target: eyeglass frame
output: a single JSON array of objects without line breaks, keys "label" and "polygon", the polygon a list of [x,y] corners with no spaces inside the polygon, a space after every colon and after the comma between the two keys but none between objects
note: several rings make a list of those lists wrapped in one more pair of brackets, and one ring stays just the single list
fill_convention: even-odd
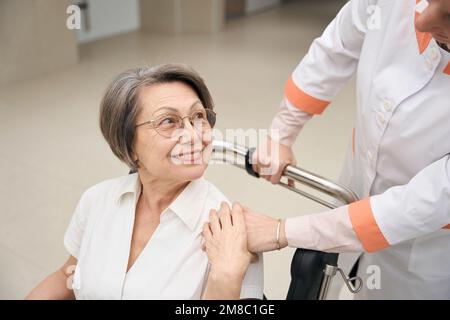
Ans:
[{"label": "eyeglass frame", "polygon": [[[169,137],[162,134],[158,131],[153,123],[154,122],[156,121],[156,117],[152,119],[136,125],[134,127],[135,129],[142,126],[149,124],[151,124],[153,129],[161,136],[165,138],[170,138],[170,135]],[[193,111],[190,115],[182,117],[180,115],[176,114],[174,115],[177,115],[180,121],[178,122],[182,125],[176,129],[183,129],[185,125],[184,124],[184,119],[189,118],[189,122],[192,126],[194,125],[190,118],[197,112],[201,110],[199,108],[199,110]],[[216,118],[217,114],[214,110],[213,110],[209,108],[203,108],[202,110],[205,110],[206,114],[206,119],[212,129],[213,125],[210,124],[208,118],[208,112],[211,112]],[[164,117],[164,114],[160,115]],[[215,126],[215,123],[216,119],[215,119],[214,124]]]}]

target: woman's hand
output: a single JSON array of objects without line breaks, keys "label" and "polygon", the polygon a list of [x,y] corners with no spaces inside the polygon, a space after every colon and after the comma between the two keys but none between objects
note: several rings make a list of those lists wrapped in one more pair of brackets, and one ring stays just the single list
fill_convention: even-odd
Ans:
[{"label": "woman's hand", "polygon": [[210,212],[210,222],[204,225],[203,233],[205,240],[205,250],[208,256],[209,261],[211,265],[211,271],[223,273],[233,276],[239,276],[243,277],[252,258],[252,254],[247,250],[247,236],[244,218],[241,205],[234,203],[231,209],[227,203],[222,202],[219,214],[213,208]]},{"label": "woman's hand", "polygon": [[218,214],[215,210],[210,210],[210,222],[205,224],[203,230],[203,234],[205,241],[204,248],[208,256],[210,266],[210,270],[206,287],[206,292],[204,296],[207,299],[239,299],[243,278],[253,256],[247,249],[247,236],[244,218],[241,205],[235,203],[230,210],[229,205],[223,202]]},{"label": "woman's hand", "polygon": [[285,235],[284,220],[280,220],[279,241],[277,241],[277,236],[278,220],[269,216],[251,211],[249,208],[244,207],[243,209],[247,232],[248,250],[255,253],[270,251],[283,248],[288,245],[287,240]]}]

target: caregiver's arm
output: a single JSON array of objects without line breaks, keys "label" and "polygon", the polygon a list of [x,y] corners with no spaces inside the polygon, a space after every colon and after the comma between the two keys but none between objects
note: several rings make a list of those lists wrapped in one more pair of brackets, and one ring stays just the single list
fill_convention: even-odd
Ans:
[{"label": "caregiver's arm", "polygon": [[[405,185],[392,187],[381,194],[370,197],[339,208],[321,213],[286,219],[282,233],[285,237],[282,245],[331,252],[367,251],[372,252],[445,228],[450,228],[450,154],[424,168]],[[276,219],[259,214],[253,213],[247,209],[245,214],[249,243],[249,250],[256,252],[272,250],[276,248],[273,238],[276,223]]]},{"label": "caregiver's arm", "polygon": [[210,265],[210,269],[203,297],[203,299],[239,299],[243,280],[248,267],[251,261],[252,255],[247,249],[247,238],[244,218],[241,207],[234,203],[231,211],[226,203],[222,203],[219,216],[215,210],[210,211],[210,222],[205,224],[203,231],[205,242],[205,250],[207,254]]},{"label": "caregiver's arm", "polygon": [[[253,156],[254,170],[259,172],[267,179],[274,183],[279,183],[281,172],[287,164],[295,164],[291,148],[304,125],[315,115],[321,114],[346,84],[356,71],[362,46],[367,32],[368,7],[377,1],[367,0],[354,0],[347,3],[328,26],[320,37],[314,40],[305,56],[287,81],[284,91],[284,95],[279,108],[271,123],[270,132],[267,142],[262,142]],[[279,157],[273,157],[270,149],[274,147],[273,143],[279,143]],[[261,172],[260,167],[268,167],[267,173]]]},{"label": "caregiver's arm", "polygon": [[73,291],[71,288],[71,276],[75,267],[77,263],[77,259],[71,255],[69,258],[60,269],[51,274],[40,283],[39,283],[37,287],[32,290],[25,299],[30,300],[52,300],[75,299]]}]

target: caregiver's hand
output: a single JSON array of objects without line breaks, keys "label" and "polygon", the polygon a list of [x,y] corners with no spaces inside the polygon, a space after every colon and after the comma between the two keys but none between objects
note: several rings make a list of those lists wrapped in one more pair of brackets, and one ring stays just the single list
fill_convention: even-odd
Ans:
[{"label": "caregiver's hand", "polygon": [[285,233],[285,221],[281,219],[279,234],[279,241],[277,241],[277,237],[278,219],[259,213],[254,212],[250,209],[246,207],[243,208],[247,231],[248,250],[255,253],[270,251],[283,248],[288,245]]},{"label": "caregiver's hand", "polygon": [[204,247],[208,257],[211,267],[210,272],[224,274],[233,277],[243,277],[252,259],[252,255],[247,248],[247,236],[244,218],[241,205],[234,203],[231,209],[227,203],[222,202],[220,210],[218,214],[213,208],[210,212],[210,222],[205,224],[203,230],[203,235],[205,239]]},{"label": "caregiver's hand", "polygon": [[[259,173],[261,177],[262,177],[274,184],[279,183],[283,171],[287,165],[296,165],[296,160],[292,148],[279,143],[273,140],[269,136],[266,141],[259,144],[252,157],[253,170]],[[294,186],[294,181],[288,178],[288,183],[290,186]]]}]

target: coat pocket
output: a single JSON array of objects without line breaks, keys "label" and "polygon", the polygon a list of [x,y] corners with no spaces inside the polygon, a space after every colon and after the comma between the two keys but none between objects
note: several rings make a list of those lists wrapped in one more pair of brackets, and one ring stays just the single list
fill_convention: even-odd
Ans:
[{"label": "coat pocket", "polygon": [[423,276],[440,277],[450,277],[450,230],[444,229],[422,237],[415,239],[412,246],[408,268],[412,272]]}]

